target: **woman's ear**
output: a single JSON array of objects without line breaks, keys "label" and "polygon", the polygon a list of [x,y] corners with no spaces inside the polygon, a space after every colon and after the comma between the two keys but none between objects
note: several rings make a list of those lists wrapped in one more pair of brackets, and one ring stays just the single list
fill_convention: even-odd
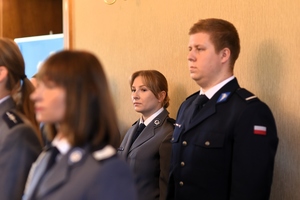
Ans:
[{"label": "woman's ear", "polygon": [[4,66],[0,66],[0,82],[3,82],[5,79],[6,81],[6,79],[8,75],[8,71],[6,67]]},{"label": "woman's ear", "polygon": [[166,92],[165,91],[161,91],[158,95],[158,99],[161,104],[164,100],[166,96]]}]

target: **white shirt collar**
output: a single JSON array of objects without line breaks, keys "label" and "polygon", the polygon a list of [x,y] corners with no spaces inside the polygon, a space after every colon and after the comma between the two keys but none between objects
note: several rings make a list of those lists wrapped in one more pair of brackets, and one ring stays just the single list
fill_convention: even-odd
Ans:
[{"label": "white shirt collar", "polygon": [[144,123],[146,127],[155,117],[157,117],[162,111],[163,113],[164,108],[163,107],[161,108],[153,114],[146,120],[143,122],[141,117],[140,119],[140,122],[138,123]]},{"label": "white shirt collar", "polygon": [[[112,156],[116,153],[116,150],[110,145],[106,145],[103,149],[93,152],[93,157],[97,160],[102,160],[108,158]],[[53,139],[52,144],[52,145],[56,147],[62,155],[64,155],[71,149],[71,145],[70,144],[67,140],[66,138],[58,138],[57,136]]]},{"label": "white shirt collar", "polygon": [[11,96],[7,95],[9,96],[6,96],[1,99],[0,100],[0,104],[9,98]]},{"label": "white shirt collar", "polygon": [[63,137],[64,138],[58,138],[57,136],[53,139],[52,144],[53,146],[57,147],[57,148],[62,155],[65,155],[71,148],[71,146],[67,139]]},{"label": "white shirt collar", "polygon": [[210,99],[212,98],[214,94],[218,91],[226,84],[230,81],[234,79],[236,77],[232,76],[228,78],[216,85],[211,88],[204,93],[201,88],[200,93],[200,94],[204,94]]}]

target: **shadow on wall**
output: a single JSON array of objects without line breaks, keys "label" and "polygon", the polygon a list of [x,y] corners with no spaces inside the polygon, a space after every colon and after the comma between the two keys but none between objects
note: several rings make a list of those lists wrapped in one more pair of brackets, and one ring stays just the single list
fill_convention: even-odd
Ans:
[{"label": "shadow on wall", "polygon": [[256,62],[256,68],[254,76],[255,80],[259,84],[259,89],[257,90],[261,97],[261,99],[265,99],[267,103],[272,110],[276,121],[279,141],[275,162],[275,167],[274,171],[273,182],[270,200],[281,200],[286,199],[293,200],[300,199],[300,192],[294,192],[299,190],[300,182],[300,172],[299,168],[300,158],[299,152],[300,148],[299,140],[294,138],[298,137],[297,127],[300,119],[297,120],[298,116],[294,116],[294,114],[289,113],[285,110],[286,104],[284,102],[284,98],[281,94],[285,93],[284,88],[282,84],[287,84],[288,81],[283,80],[284,69],[287,69],[282,60],[282,53],[280,53],[281,48],[276,45],[275,41],[268,40],[261,43],[258,50],[257,57],[255,58]]},{"label": "shadow on wall", "polygon": [[[115,109],[118,121],[116,125],[118,126],[120,134],[120,144],[123,139],[124,136],[127,131],[131,126],[132,125],[127,124],[125,120],[123,118],[122,120],[122,115],[120,115],[120,111],[124,111],[125,106],[126,108],[130,107],[130,103],[129,105],[124,105],[124,103],[122,100],[123,96],[122,98],[121,94],[118,80],[110,79],[112,78],[106,77],[109,79],[110,89],[113,101],[114,101]],[[131,116],[128,116],[128,119],[131,119]],[[137,118],[135,120],[139,118],[137,116]],[[133,120],[132,124],[134,122]],[[129,87],[128,88],[129,90]]]},{"label": "shadow on wall", "polygon": [[[172,83],[169,90],[170,101],[170,105],[168,109],[169,113],[170,113],[170,117],[174,118],[176,120],[177,113],[179,108],[181,104],[188,96],[192,94],[193,93],[189,94],[187,91],[186,85],[183,83],[178,82],[176,83]],[[170,83],[169,84],[170,86]]]},{"label": "shadow on wall", "polygon": [[259,92],[263,99],[268,100],[268,104],[271,108],[280,106],[277,101],[273,101],[279,98],[280,91],[279,91],[281,84],[281,80],[284,67],[282,62],[281,53],[277,50],[281,47],[277,47],[273,41],[269,40],[270,41],[265,41],[260,44],[255,61],[255,67],[256,67],[254,76],[259,86],[257,91]]}]

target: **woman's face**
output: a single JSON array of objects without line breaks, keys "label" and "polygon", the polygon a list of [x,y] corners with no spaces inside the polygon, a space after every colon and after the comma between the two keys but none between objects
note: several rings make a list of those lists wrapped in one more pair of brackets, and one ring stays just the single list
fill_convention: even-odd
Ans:
[{"label": "woman's face", "polygon": [[131,89],[132,91],[131,96],[135,111],[140,113],[143,115],[144,119],[145,120],[153,114],[159,109],[162,107],[162,102],[163,98],[164,98],[162,94],[159,94],[159,99],[157,99],[150,89],[145,85],[144,84],[141,76],[139,76],[134,79]]},{"label": "woman's face", "polygon": [[36,117],[37,121],[45,123],[61,123],[64,118],[64,117],[66,110],[66,93],[65,89],[61,87],[56,85],[54,82],[48,81],[46,83],[38,80],[37,85],[35,91],[31,94],[30,98],[34,101],[34,105],[36,114]]}]

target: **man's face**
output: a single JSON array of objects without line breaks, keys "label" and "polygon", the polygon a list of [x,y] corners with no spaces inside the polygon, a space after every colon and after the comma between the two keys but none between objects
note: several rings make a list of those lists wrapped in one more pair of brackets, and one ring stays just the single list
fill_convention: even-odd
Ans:
[{"label": "man's face", "polygon": [[211,42],[209,34],[202,32],[190,35],[188,47],[189,51],[187,58],[188,58],[188,65],[190,73],[190,77],[202,88],[207,90],[216,84],[221,75],[221,57],[220,53],[216,53],[215,48],[212,42]]}]

